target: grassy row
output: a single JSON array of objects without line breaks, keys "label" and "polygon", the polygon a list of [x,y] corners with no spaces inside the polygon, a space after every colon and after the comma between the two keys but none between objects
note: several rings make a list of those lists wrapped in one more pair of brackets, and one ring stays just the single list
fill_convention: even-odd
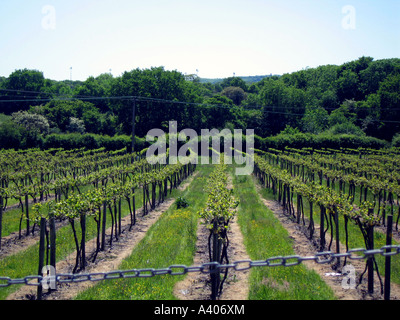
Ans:
[{"label": "grassy row", "polygon": [[[286,256],[295,254],[293,248],[293,241],[289,236],[288,232],[280,223],[271,210],[266,207],[261,200],[256,190],[255,181],[252,176],[234,176],[233,180],[235,193],[240,202],[238,214],[238,220],[243,234],[247,252],[252,260],[264,260],[271,257],[280,256]],[[249,300],[328,300],[335,299],[334,293],[315,271],[307,269],[303,264],[291,267],[257,267],[251,269],[249,295]]]}]

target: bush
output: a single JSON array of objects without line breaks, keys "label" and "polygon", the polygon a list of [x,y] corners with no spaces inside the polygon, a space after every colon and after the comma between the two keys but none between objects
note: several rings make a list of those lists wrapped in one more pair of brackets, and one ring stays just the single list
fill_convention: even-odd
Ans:
[{"label": "bush", "polygon": [[[129,152],[131,150],[132,140],[130,136],[123,135],[111,137],[110,136],[93,134],[86,134],[71,133],[67,134],[52,134],[47,136],[44,141],[43,148],[47,149],[54,148],[62,148],[67,150],[85,147],[87,150],[96,149],[103,147],[108,151],[113,151],[122,149],[126,147]],[[135,150],[137,151],[141,150],[146,147],[147,147],[145,139],[136,137],[135,142]]]},{"label": "bush", "polygon": [[189,205],[188,201],[184,198],[182,197],[178,197],[176,201],[176,205],[177,209],[184,208],[188,207]]},{"label": "bush", "polygon": [[326,131],[326,133],[333,135],[338,135],[342,134],[353,135],[365,136],[365,134],[361,129],[361,128],[352,123],[348,122],[344,123],[336,124]]},{"label": "bush", "polygon": [[266,150],[271,148],[283,150],[288,147],[299,149],[304,148],[312,148],[316,149],[327,148],[337,149],[344,148],[351,148],[356,149],[360,147],[365,148],[379,149],[388,147],[388,142],[373,137],[362,135],[343,134],[337,135],[331,135],[326,133],[322,134],[297,133],[292,135],[285,134],[264,138],[262,142],[258,142],[262,145],[256,149]]},{"label": "bush", "polygon": [[398,133],[393,137],[392,141],[391,146],[397,148],[399,148],[400,146],[400,133]]},{"label": "bush", "polygon": [[26,111],[20,111],[12,114],[12,121],[17,124],[25,128],[30,131],[33,131],[38,133],[47,134],[49,131],[50,126],[48,120],[43,116],[39,114],[31,113],[30,113]]},{"label": "bush", "polygon": [[16,149],[16,150],[20,148],[22,139],[24,134],[23,129],[23,128],[9,121],[7,121],[0,124],[0,149]]}]

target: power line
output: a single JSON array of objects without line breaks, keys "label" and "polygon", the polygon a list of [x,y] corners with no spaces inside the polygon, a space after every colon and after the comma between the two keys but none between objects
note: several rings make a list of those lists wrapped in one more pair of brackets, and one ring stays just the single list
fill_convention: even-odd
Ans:
[{"label": "power line", "polygon": [[[138,102],[151,102],[162,103],[177,104],[189,106],[193,106],[213,108],[221,108],[232,109],[232,106],[218,104],[200,103],[174,100],[139,96],[109,96],[105,97],[85,96],[80,96],[70,97],[63,95],[55,96],[57,97],[48,98],[20,99],[0,100],[1,103],[37,102],[36,103],[56,101],[74,101],[79,100],[83,101],[104,100],[125,100],[129,101],[134,100]],[[304,109],[300,107],[277,106],[254,106],[248,105],[243,107],[244,110],[258,110],[265,114],[275,114],[293,116],[304,116],[304,113],[280,112],[274,110],[278,109],[291,110],[289,109],[298,110]],[[42,94],[53,95],[55,94],[50,93],[35,91],[18,90],[8,89],[0,89],[2,91]],[[386,120],[370,119],[371,122],[392,123],[400,123],[400,121],[390,120]],[[395,111],[396,110],[400,110],[399,108],[386,108],[389,110]],[[4,97],[5,98],[10,97],[2,95],[0,98]],[[365,119],[358,118],[356,120],[363,120]],[[328,108],[336,110],[337,108]],[[387,110],[382,108],[379,110]],[[239,108],[238,106],[233,106]],[[327,108],[322,108],[326,110]]]},{"label": "power line", "polygon": [[[226,107],[230,108],[230,106],[220,105],[215,104],[197,103],[184,101],[180,101],[160,98],[155,98],[139,96],[108,96],[104,97],[94,96],[78,95],[72,96],[68,94],[58,94],[50,92],[36,91],[21,90],[13,89],[4,89],[0,88],[0,91],[10,92],[23,93],[42,95],[47,95],[52,97],[46,98],[22,99],[4,100],[0,100],[0,102],[42,102],[51,101],[56,99],[63,100],[103,100],[126,99],[135,99],[139,101],[147,101],[167,103],[199,105],[203,106],[206,105]],[[242,107],[247,110],[249,106],[251,109],[271,108],[278,109],[305,109],[306,107],[277,106],[270,106],[266,105],[262,106],[256,105],[246,105]],[[396,111],[400,110],[400,108],[379,108],[379,110],[385,110]],[[336,110],[340,107],[321,107],[322,109],[327,110]],[[11,97],[21,97],[20,95],[14,96],[5,95],[1,95],[0,98],[2,97],[6,98]]]}]

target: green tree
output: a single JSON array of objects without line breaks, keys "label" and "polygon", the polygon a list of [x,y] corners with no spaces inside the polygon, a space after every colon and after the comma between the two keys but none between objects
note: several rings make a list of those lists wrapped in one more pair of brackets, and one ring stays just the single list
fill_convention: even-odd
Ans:
[{"label": "green tree", "polygon": [[0,104],[0,113],[10,114],[17,111],[29,109],[30,105],[40,104],[41,103],[34,100],[47,97],[41,93],[45,83],[45,79],[42,72],[35,70],[21,69],[23,70],[17,70],[10,74],[10,76],[4,81],[3,86],[6,90],[1,100],[7,100],[11,102],[6,103],[4,102]]},{"label": "green tree", "polygon": [[248,87],[245,81],[239,77],[230,77],[223,79],[223,80],[220,85],[222,89],[229,87],[238,87],[242,89],[242,90],[246,92],[248,91]]},{"label": "green tree", "polygon": [[69,122],[69,124],[66,129],[67,129],[68,132],[73,133],[81,133],[81,134],[85,133],[85,128],[84,121],[74,117],[70,117]]},{"label": "green tree", "polygon": [[380,86],[380,83],[386,79],[390,75],[400,74],[400,59],[383,59],[371,62],[368,67],[360,72],[360,90],[362,91],[364,98],[369,95],[377,92]]},{"label": "green tree", "polygon": [[242,88],[238,87],[234,87],[230,86],[223,89],[223,90],[221,93],[221,95],[225,96],[233,101],[234,104],[238,106],[242,103],[242,101],[246,99],[246,94],[244,90]]},{"label": "green tree", "polygon": [[29,110],[33,113],[41,114],[47,118],[51,127],[60,129],[61,131],[65,132],[70,123],[70,117],[76,118],[83,119],[86,113],[97,114],[100,118],[100,114],[97,108],[91,103],[78,100],[52,100],[45,105],[39,106],[34,106]]},{"label": "green tree", "polygon": [[310,133],[317,134],[322,132],[328,128],[328,123],[329,115],[326,109],[318,106],[317,107],[313,106],[307,106],[306,111],[301,121],[302,123],[302,131]]},{"label": "green tree", "polygon": [[395,133],[400,131],[400,74],[395,75],[390,75],[386,80],[382,82],[378,91],[377,94],[379,98],[381,114],[380,120],[384,122],[384,129],[380,134],[381,137],[389,141],[391,140]]},{"label": "green tree", "polygon": [[70,85],[62,81],[56,81],[48,79],[45,79],[45,83],[43,89],[42,89],[46,97],[54,99],[61,98],[72,98],[73,96],[73,90]]},{"label": "green tree", "polygon": [[305,111],[305,107],[310,101],[308,94],[304,91],[291,86],[287,87],[283,80],[271,80],[265,82],[260,92],[260,102],[263,107],[263,119],[265,127],[265,131],[263,135],[274,135],[280,132],[288,125],[293,127],[297,127],[301,125],[300,121]]},{"label": "green tree", "polygon": [[[111,87],[111,96],[123,96],[142,97],[136,101],[136,110],[135,114],[136,132],[140,136],[145,136],[150,129],[157,128],[161,128],[163,122],[167,122],[173,120],[178,122],[178,128],[186,127],[191,118],[188,109],[188,105],[179,102],[197,102],[193,93],[193,87],[189,87],[184,75],[176,71],[166,71],[161,67],[157,68],[145,69],[136,69],[125,73],[120,77],[116,78]],[[131,98],[124,100],[110,101],[111,109],[118,118],[118,121],[122,126],[123,133],[130,134],[132,126],[132,112],[133,102]]]},{"label": "green tree", "polygon": [[[113,77],[108,74],[103,74],[96,78],[92,76],[85,81],[74,89],[74,96],[79,99],[80,98],[85,98],[85,101],[89,102],[96,106],[101,112],[105,112],[109,111],[108,102],[106,98],[109,94],[112,85]],[[94,97],[94,100],[89,98]]]},{"label": "green tree", "polygon": [[203,118],[203,129],[224,129],[227,123],[236,123],[238,110],[235,107],[231,99],[221,95],[216,94],[211,98],[209,98],[204,101],[204,106],[202,110]]},{"label": "green tree", "polygon": [[17,124],[24,127],[25,128],[29,131],[33,131],[42,134],[46,134],[49,132],[49,128],[50,128],[48,120],[42,115],[26,112],[28,111],[19,111],[17,112],[12,114],[12,120]]},{"label": "green tree", "polygon": [[350,70],[344,70],[341,76],[337,79],[336,83],[337,87],[337,93],[339,101],[342,102],[346,100],[356,99],[358,96],[358,90],[359,82],[358,75],[354,72]]},{"label": "green tree", "polygon": [[23,128],[21,126],[17,125],[11,121],[5,121],[0,124],[0,149],[19,149],[21,145],[21,142],[23,138],[24,132]]},{"label": "green tree", "polygon": [[369,94],[365,100],[356,102],[356,111],[357,119],[355,123],[362,128],[363,131],[368,135],[377,137],[379,132],[384,124],[379,121],[380,117],[380,100],[378,94]]},{"label": "green tree", "polygon": [[331,127],[338,124],[349,123],[354,123],[356,119],[357,116],[355,112],[354,112],[356,108],[356,102],[353,100],[345,100],[341,107],[331,112],[328,119],[328,123],[330,127]]}]

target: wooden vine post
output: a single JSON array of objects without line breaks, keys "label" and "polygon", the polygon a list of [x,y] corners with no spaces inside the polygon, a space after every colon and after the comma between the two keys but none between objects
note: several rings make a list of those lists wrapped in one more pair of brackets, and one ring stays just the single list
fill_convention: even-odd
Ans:
[{"label": "wooden vine post", "polygon": [[56,233],[55,220],[54,213],[52,212],[50,213],[49,214],[49,219],[50,239],[50,264],[54,269],[55,272],[56,270]]},{"label": "wooden vine post", "polygon": [[[373,294],[374,290],[374,260],[373,256],[368,258],[367,266],[368,268],[368,292]],[[367,229],[369,246],[368,244],[368,250],[373,250],[374,248],[374,226],[370,224]]]},{"label": "wooden vine post", "polygon": [[[340,249],[339,232],[339,216],[337,208],[334,208],[335,225],[336,237],[335,235],[336,241],[336,253],[338,254],[340,253]],[[338,256],[337,260],[337,264],[340,265],[340,259]]]},{"label": "wooden vine post", "polygon": [[[390,286],[390,282],[391,276],[390,278],[391,272],[391,256],[389,255],[385,257],[385,274],[384,295],[384,300],[390,300],[390,290],[391,290]],[[392,245],[392,241],[393,215],[391,214],[387,216],[387,230],[386,243],[387,247]],[[387,248],[386,253],[388,253],[392,250],[388,249]]]},{"label": "wooden vine post", "polygon": [[[3,212],[3,200],[2,191],[0,194],[0,251],[1,249],[2,232],[2,228]],[[1,186],[2,184],[2,190],[4,187],[4,181],[2,180]]]},{"label": "wooden vine post", "polygon": [[[42,276],[43,267],[44,267],[45,248],[46,224],[47,223],[46,218],[41,217],[40,222],[40,231],[39,250],[39,254],[38,271],[38,275]],[[37,289],[37,299],[40,300],[42,299],[43,288],[42,283],[40,283]]]},{"label": "wooden vine post", "polygon": [[[104,199],[103,203],[102,222],[101,247],[101,251],[103,251],[105,250],[106,232],[107,214],[107,203]],[[104,188],[105,188],[106,183],[104,179],[102,182],[103,189]]]},{"label": "wooden vine post", "polygon": [[[219,262],[221,253],[222,242],[218,232],[218,224],[217,219],[214,219],[213,225],[212,236],[212,262]],[[220,271],[214,266],[210,275],[211,277],[211,298],[212,300],[216,300],[217,298],[220,285]]]}]

